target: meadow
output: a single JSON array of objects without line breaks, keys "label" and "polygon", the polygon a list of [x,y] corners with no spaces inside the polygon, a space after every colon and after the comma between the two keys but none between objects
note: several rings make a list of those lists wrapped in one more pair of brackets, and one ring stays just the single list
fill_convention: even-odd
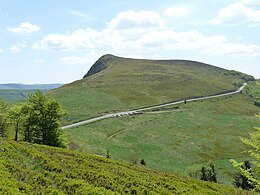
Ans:
[{"label": "meadow", "polygon": [[233,175],[235,171],[229,161],[231,158],[244,160],[248,154],[242,153],[247,149],[240,139],[249,136],[249,131],[253,129],[259,123],[259,119],[255,118],[255,113],[260,111],[259,107],[254,106],[251,99],[246,94],[240,94],[234,96],[212,99],[165,108],[162,110],[156,110],[138,115],[121,117],[104,120],[90,124],[66,130],[72,145],[79,150],[93,153],[101,155],[105,155],[108,151],[113,158],[128,161],[139,160],[144,159],[148,166],[156,169],[188,175],[200,168],[212,160],[216,165],[219,182],[231,185]]}]

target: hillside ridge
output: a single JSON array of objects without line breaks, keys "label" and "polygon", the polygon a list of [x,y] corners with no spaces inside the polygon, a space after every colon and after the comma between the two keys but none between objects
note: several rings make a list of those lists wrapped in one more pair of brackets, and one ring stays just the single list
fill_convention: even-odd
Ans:
[{"label": "hillside ridge", "polygon": [[69,113],[65,124],[85,120],[91,117],[111,113],[154,105],[158,105],[167,102],[196,97],[207,96],[221,92],[230,91],[235,91],[249,79],[254,79],[249,76],[236,71],[232,71],[199,62],[184,60],[155,60],[135,59],[120,57],[108,54],[99,58],[85,75],[84,78],[51,91],[48,94],[57,99]]},{"label": "hillside ridge", "polygon": [[156,62],[164,64],[171,64],[182,63],[182,64],[195,66],[208,67],[217,68],[221,70],[226,70],[226,69],[216,66],[206,63],[193,60],[177,59],[146,59],[144,58],[140,59],[124,57],[121,57],[110,54],[106,54],[102,56],[91,66],[91,67],[87,73],[82,77],[85,78],[100,72],[106,69],[110,60],[119,59],[123,60],[138,61],[152,62]]}]

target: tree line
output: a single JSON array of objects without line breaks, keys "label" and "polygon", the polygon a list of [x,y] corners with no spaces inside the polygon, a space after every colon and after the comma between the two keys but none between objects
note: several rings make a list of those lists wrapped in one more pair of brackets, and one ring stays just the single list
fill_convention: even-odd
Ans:
[{"label": "tree line", "polygon": [[0,101],[0,137],[7,137],[7,134],[14,132],[14,140],[16,141],[21,140],[34,143],[41,144],[59,147],[63,145],[60,138],[61,131],[60,126],[62,117],[65,115],[65,112],[57,101],[44,95],[41,91],[37,91],[28,97],[26,101],[12,106],[8,106],[1,98]]}]

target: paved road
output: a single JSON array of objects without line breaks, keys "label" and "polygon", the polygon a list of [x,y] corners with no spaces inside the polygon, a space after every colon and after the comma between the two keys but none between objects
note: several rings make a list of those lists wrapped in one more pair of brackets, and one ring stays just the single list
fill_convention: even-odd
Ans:
[{"label": "paved road", "polygon": [[[128,115],[136,114],[142,111],[144,111],[152,109],[164,107],[172,105],[180,104],[185,102],[185,100],[181,100],[175,102],[167,103],[155,106],[148,107],[144,108],[138,109],[122,112],[108,114],[90,119],[79,122],[65,126],[61,127],[62,129],[66,129],[78,126],[95,122],[103,119]],[[223,93],[223,94],[207,96],[203,97],[196,98],[186,99],[186,102],[192,102],[202,100],[209,99],[226,96],[236,94],[241,92],[247,84],[248,83],[244,83],[239,89],[233,92]]]}]

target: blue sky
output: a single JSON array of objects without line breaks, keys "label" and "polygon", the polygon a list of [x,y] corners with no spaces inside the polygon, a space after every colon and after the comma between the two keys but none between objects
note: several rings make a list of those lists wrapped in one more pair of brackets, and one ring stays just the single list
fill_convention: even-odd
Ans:
[{"label": "blue sky", "polygon": [[232,69],[244,72],[260,78],[260,0],[182,0],[177,1],[165,0],[120,1],[116,0],[105,1],[97,0],[93,1],[85,0],[46,0],[42,1],[28,0],[0,0],[0,83],[66,83],[80,79],[100,56],[108,53],[125,57],[157,59],[184,59],[200,61],[228,69]]}]

